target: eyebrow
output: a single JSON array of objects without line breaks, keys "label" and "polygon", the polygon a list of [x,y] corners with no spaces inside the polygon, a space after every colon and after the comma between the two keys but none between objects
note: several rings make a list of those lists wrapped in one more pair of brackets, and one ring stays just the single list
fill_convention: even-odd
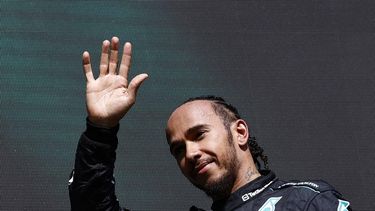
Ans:
[{"label": "eyebrow", "polygon": [[193,133],[202,129],[205,129],[209,127],[209,125],[207,124],[200,124],[195,126],[194,126],[190,128],[185,132],[185,136],[189,136],[188,135]]},{"label": "eyebrow", "polygon": [[[202,129],[209,128],[209,125],[207,124],[200,124],[195,126],[194,126],[190,128],[184,133],[186,137],[187,136],[190,135],[188,134],[195,133],[197,131],[201,130]],[[170,151],[172,154],[172,149],[176,146],[180,145],[183,141],[184,140],[170,140]]]}]

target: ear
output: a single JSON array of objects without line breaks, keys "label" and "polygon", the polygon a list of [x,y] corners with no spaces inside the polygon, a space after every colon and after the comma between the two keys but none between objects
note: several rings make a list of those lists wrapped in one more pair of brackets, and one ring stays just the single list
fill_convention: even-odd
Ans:
[{"label": "ear", "polygon": [[247,124],[243,119],[238,119],[232,124],[235,124],[231,126],[233,126],[233,134],[235,134],[234,139],[236,139],[236,140],[240,147],[246,146],[248,141],[249,135],[250,135],[249,132]]}]

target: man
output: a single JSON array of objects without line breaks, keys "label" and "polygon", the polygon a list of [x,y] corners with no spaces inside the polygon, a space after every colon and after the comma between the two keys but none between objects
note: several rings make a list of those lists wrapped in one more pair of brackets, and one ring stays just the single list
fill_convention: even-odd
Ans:
[{"label": "man", "polygon": [[[267,169],[267,157],[263,155],[263,151],[250,136],[246,122],[241,118],[236,108],[226,102],[221,98],[210,96],[189,99],[177,108],[171,115],[167,123],[166,134],[171,153],[175,158],[182,172],[189,181],[213,199],[212,210],[259,210],[263,211],[282,210],[349,210],[349,205],[335,189],[323,181],[297,182],[285,182],[277,179],[274,173],[268,170],[260,170],[259,157],[263,160]],[[147,78],[147,74],[139,74],[128,83],[127,75],[129,71],[131,56],[131,43],[125,43],[121,62],[117,72],[117,63],[119,40],[116,36],[110,41],[103,41],[99,77],[95,80],[92,72],[90,58],[88,52],[83,52],[83,67],[87,80],[86,99],[88,116],[87,121],[87,129],[81,136],[77,149],[75,164],[69,187],[72,210],[124,210],[120,206],[115,195],[113,172],[117,142],[116,134],[119,128],[119,122],[135,102],[137,91],[143,81]],[[190,210],[201,210],[193,206]]]}]

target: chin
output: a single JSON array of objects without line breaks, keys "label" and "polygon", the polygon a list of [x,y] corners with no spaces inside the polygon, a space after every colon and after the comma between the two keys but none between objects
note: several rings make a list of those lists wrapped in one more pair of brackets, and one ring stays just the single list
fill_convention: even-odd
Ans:
[{"label": "chin", "polygon": [[216,183],[220,183],[220,181],[229,173],[225,172],[222,172],[217,169],[213,170],[214,169],[211,169],[202,175],[196,175],[194,179],[190,179],[191,182],[195,185],[201,187],[215,185]]},{"label": "chin", "polygon": [[209,177],[205,180],[204,184],[210,185],[214,185],[220,183],[221,183],[221,182],[225,176],[225,174],[221,174],[215,173],[217,174],[214,174]]},{"label": "chin", "polygon": [[235,181],[235,176],[233,175],[228,172],[220,174],[216,174],[208,178],[204,181],[199,182],[192,182],[194,186],[204,191],[207,195],[215,200],[225,198],[229,196],[230,194]]}]

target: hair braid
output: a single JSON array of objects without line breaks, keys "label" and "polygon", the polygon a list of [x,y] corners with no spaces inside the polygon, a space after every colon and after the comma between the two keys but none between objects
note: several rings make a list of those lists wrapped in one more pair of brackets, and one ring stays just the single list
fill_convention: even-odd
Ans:
[{"label": "hair braid", "polygon": [[260,170],[261,169],[261,165],[258,159],[258,157],[262,160],[264,165],[264,169],[269,170],[268,160],[268,156],[263,153],[264,151],[265,150],[261,147],[259,145],[256,141],[256,138],[254,137],[249,137],[248,142],[248,143],[252,157],[256,164],[258,169]]}]

